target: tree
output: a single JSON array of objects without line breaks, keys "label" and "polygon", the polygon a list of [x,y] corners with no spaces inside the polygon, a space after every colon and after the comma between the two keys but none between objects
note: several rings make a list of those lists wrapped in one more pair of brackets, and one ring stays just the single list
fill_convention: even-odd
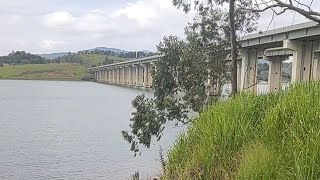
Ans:
[{"label": "tree", "polygon": [[[252,32],[254,30],[254,26],[258,17],[258,13],[249,10],[243,11],[245,9],[252,7],[252,0],[203,0],[205,1],[199,0],[193,0],[193,4],[196,10],[196,11],[200,12],[208,10],[208,9],[217,8],[223,9],[225,5],[229,5],[229,11],[225,12],[226,16],[226,20],[229,33],[230,47],[231,53],[230,51],[230,56],[232,64],[231,69],[231,74],[232,94],[237,94],[237,52],[238,46],[237,39],[237,31],[240,31],[246,33]],[[173,0],[173,4],[179,8],[183,8],[186,13],[190,11],[192,6],[192,1],[186,0]]]},{"label": "tree", "polygon": [[[261,0],[261,2],[256,2],[255,6],[250,9],[254,12],[263,12],[267,10],[271,10],[275,13],[273,14],[279,15],[287,11],[288,10],[294,11],[311,20],[320,23],[320,13],[315,11],[311,8],[314,1],[312,0],[307,4],[303,3],[299,0],[291,0],[287,1],[279,0],[273,0],[269,1]],[[247,10],[249,9],[244,9]]]},{"label": "tree", "polygon": [[103,65],[112,64],[114,63],[114,60],[107,56],[106,55],[105,61],[104,59]]},{"label": "tree", "polygon": [[166,56],[156,63],[157,73],[153,72],[153,78],[154,98],[149,99],[142,95],[138,96],[132,101],[132,105],[136,110],[131,118],[130,131],[122,131],[123,138],[131,144],[131,149],[135,154],[139,152],[139,145],[150,147],[152,139],[160,140],[161,137],[167,123],[181,124],[183,125],[190,122],[190,113],[201,112],[205,106],[217,99],[212,93],[208,93],[208,88],[210,92],[216,86],[216,92],[220,92],[217,84],[222,84],[226,79],[227,71],[227,63],[226,59],[228,52],[229,43],[224,33],[218,25],[223,15],[220,10],[215,10],[211,9],[201,13],[194,23],[189,25],[186,29],[187,39],[183,40],[175,36],[164,37],[163,41],[157,46],[158,51]]}]

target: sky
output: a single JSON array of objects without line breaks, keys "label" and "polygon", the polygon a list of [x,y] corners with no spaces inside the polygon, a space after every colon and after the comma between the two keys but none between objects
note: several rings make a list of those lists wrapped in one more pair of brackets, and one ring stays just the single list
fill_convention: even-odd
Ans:
[{"label": "sky", "polygon": [[[191,23],[194,13],[186,14],[172,5],[171,0],[0,0],[0,55],[6,55],[12,51],[22,50],[33,53],[73,52],[98,47],[111,47],[134,51],[137,50],[145,50],[156,51],[156,46],[165,35],[176,35],[180,37],[184,37],[184,28],[189,21]],[[271,23],[269,29],[281,27],[308,21],[300,15],[290,12],[281,16]],[[265,12],[259,20],[259,30],[265,31],[269,25],[272,14],[271,12]],[[313,7],[320,7],[320,1],[315,1]],[[307,2],[310,0],[300,0]]]}]

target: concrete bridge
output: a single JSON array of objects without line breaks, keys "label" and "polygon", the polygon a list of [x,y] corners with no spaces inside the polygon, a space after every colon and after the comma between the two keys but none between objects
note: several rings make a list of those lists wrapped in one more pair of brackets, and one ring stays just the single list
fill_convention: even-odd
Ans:
[{"label": "concrete bridge", "polygon": [[238,63],[238,86],[240,91],[245,91],[256,92],[257,86],[257,59],[264,59],[269,61],[269,77],[268,88],[269,92],[277,92],[281,90],[282,66],[282,61],[286,60],[291,56],[293,61],[292,76],[292,82],[304,81],[305,82],[313,80],[320,80],[320,27],[317,23],[313,22],[304,23],[295,25],[246,36],[241,42],[242,47],[241,52],[242,59]]},{"label": "concrete bridge", "polygon": [[138,59],[112,64],[92,68],[88,69],[93,72],[94,72],[94,76],[96,81],[101,83],[112,84],[122,86],[126,86],[143,87],[148,88],[152,87],[152,77],[151,72],[155,70],[155,62],[159,60],[163,56],[161,55],[154,56]]},{"label": "concrete bridge", "polygon": [[[268,88],[270,92],[277,92],[281,90],[282,80],[282,62],[291,56],[293,61],[292,76],[292,82],[320,80],[320,26],[314,22],[306,22],[308,23],[299,24],[287,27],[271,30],[264,32],[245,36],[241,42],[241,57],[238,63],[238,85],[239,91],[247,91],[256,93],[257,89],[257,65],[258,59],[264,59],[270,61],[269,70],[269,77]],[[90,70],[94,72],[97,82],[120,85],[142,87],[152,87],[152,80],[151,71],[155,69],[154,62],[159,60],[162,56],[160,55],[150,57],[92,68]]]}]

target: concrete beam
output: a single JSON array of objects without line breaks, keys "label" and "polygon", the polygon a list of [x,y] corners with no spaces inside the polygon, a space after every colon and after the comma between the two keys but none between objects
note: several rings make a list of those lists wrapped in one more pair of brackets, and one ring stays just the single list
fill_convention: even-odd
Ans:
[{"label": "concrete beam", "polygon": [[283,47],[279,47],[277,48],[272,48],[266,49],[264,53],[264,57],[280,56],[287,56],[287,57],[291,55],[293,55],[294,51],[291,49]]},{"label": "concrete beam", "polygon": [[120,66],[131,65],[145,63],[150,63],[159,61],[164,55],[154,55],[156,56],[144,57],[146,58],[135,59],[123,62],[111,64],[101,66],[90,68],[88,69],[92,71],[93,70],[106,67],[116,67]]},{"label": "concrete beam", "polygon": [[258,46],[266,44],[273,44],[279,42],[281,42],[287,39],[291,40],[304,39],[308,39],[311,37],[315,37],[320,38],[320,27],[318,23],[312,21],[310,22],[304,23],[286,27],[276,29],[263,32],[249,35],[245,36],[241,42],[242,47],[249,47]]}]

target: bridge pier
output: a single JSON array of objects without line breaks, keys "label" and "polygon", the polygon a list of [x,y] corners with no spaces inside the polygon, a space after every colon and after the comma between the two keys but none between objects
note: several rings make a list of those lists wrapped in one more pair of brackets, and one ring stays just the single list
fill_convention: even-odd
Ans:
[{"label": "bridge pier", "polygon": [[238,59],[237,62],[237,91],[240,92],[241,92],[241,81],[242,67],[242,59]]},{"label": "bridge pier", "polygon": [[149,70],[150,72],[149,68],[149,64],[148,63],[144,63],[146,64],[143,64],[144,71],[142,72],[144,72],[143,76],[144,76],[143,82],[143,86],[145,87],[149,87],[149,72],[150,74]]},{"label": "bridge pier", "polygon": [[282,57],[276,56],[274,57],[269,57],[268,60],[270,62],[269,69],[268,88],[268,91],[271,92],[279,92],[282,88]]},{"label": "bridge pier", "polygon": [[320,80],[320,47],[319,45],[319,49],[315,51],[314,63],[313,70],[313,80]]},{"label": "bridge pier", "polygon": [[117,84],[120,85],[121,83],[121,71],[119,66],[117,69]]},{"label": "bridge pier", "polygon": [[246,92],[256,93],[257,75],[257,66],[258,54],[257,49],[242,49],[241,54],[242,54],[241,73],[241,83],[240,90]]},{"label": "bridge pier", "polygon": [[301,81],[306,82],[317,79],[317,75],[319,71],[318,66],[318,60],[317,56],[319,47],[319,41],[301,41],[285,40],[284,43],[284,47],[287,47],[293,50],[293,56],[292,77],[292,83]]},{"label": "bridge pier", "polygon": [[144,81],[144,70],[145,70],[142,64],[139,64],[138,68],[139,66],[139,78],[138,85],[139,87],[143,87]]}]

